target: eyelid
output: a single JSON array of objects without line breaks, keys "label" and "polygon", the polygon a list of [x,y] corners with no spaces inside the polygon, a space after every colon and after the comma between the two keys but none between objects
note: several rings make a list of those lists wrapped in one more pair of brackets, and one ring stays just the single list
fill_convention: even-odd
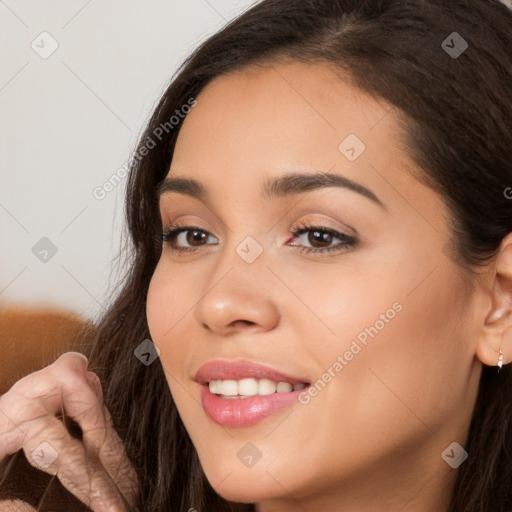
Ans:
[{"label": "eyelid", "polygon": [[[191,214],[166,215],[162,211],[161,218],[163,228],[166,229],[172,226],[179,225],[177,226],[195,227],[213,234],[213,232],[218,230],[216,219],[214,219],[214,225],[210,222],[204,221],[204,216]],[[221,228],[224,227],[224,223],[220,222]],[[211,228],[206,226],[212,226]]]},{"label": "eyelid", "polygon": [[289,232],[297,229],[297,226],[306,225],[315,227],[320,226],[343,233],[347,236],[357,238],[360,236],[356,229],[341,221],[336,219],[332,215],[322,214],[318,214],[318,209],[314,210],[309,210],[301,211],[300,214],[299,220],[295,220],[289,224]]},{"label": "eyelid", "polygon": [[[318,257],[331,256],[336,256],[360,246],[360,241],[358,237],[345,233],[345,230],[341,229],[332,228],[321,222],[310,222],[305,220],[301,220],[293,225],[293,228],[287,229],[288,233],[292,235],[292,239],[298,238],[308,232],[312,232],[317,231],[327,233],[341,241],[330,247],[310,247],[306,245],[287,242],[285,245],[296,248],[299,253],[309,254],[313,254]],[[186,232],[195,230],[201,232],[206,235],[206,242],[211,237],[218,239],[210,231],[199,226],[185,222],[179,222],[177,221],[164,228],[161,240],[163,244],[167,244],[169,250],[177,256],[184,256],[193,254],[210,245],[218,245],[218,242],[214,244],[206,244],[197,246],[185,247],[175,245],[176,238]]]}]

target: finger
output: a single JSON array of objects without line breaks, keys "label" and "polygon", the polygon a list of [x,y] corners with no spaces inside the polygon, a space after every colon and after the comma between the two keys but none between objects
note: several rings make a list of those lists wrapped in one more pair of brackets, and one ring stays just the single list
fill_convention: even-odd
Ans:
[{"label": "finger", "polygon": [[13,420],[3,412],[0,407],[0,463],[8,456],[17,452],[22,447],[26,434]]},{"label": "finger", "polygon": [[96,451],[100,461],[107,472],[118,486],[120,491],[126,498],[129,503],[133,502],[138,484],[138,480],[135,472],[128,458],[123,442],[117,433],[110,413],[103,400],[103,393],[100,380],[98,376],[92,372],[87,372],[87,377],[91,383],[95,388],[102,406],[101,411],[102,417],[92,431],[88,431],[84,430],[83,435],[84,444],[88,446],[92,436],[95,436],[94,445],[95,449],[99,444],[99,449]]},{"label": "finger", "polygon": [[[128,503],[133,504],[138,483],[136,474],[127,456],[123,442],[116,432],[110,413],[104,403],[102,386],[99,377],[91,371],[86,371],[85,377],[96,394],[97,400],[94,404],[91,398],[82,404],[77,400],[73,402],[72,394],[77,387],[76,383],[70,385],[73,381],[68,376],[66,382],[69,386],[69,395],[65,388],[63,391],[63,402],[66,414],[78,423],[82,430],[82,440],[87,450],[96,454],[101,464]],[[82,366],[78,360],[76,369],[81,378],[88,365]],[[74,405],[78,409],[74,414],[71,409]]]},{"label": "finger", "polygon": [[29,504],[20,500],[2,500],[0,503],[0,512],[37,512],[36,509]]},{"label": "finger", "polygon": [[8,392],[0,397],[0,403],[2,412],[13,421],[18,424],[34,416],[34,413],[42,414],[45,412],[49,414],[57,414],[61,412],[63,396],[65,398],[68,412],[71,417],[87,411],[98,402],[98,395],[95,388],[85,377],[87,369],[87,360],[82,354],[69,352],[63,355],[52,364],[23,378],[15,383]]},{"label": "finger", "polygon": [[47,415],[61,414],[64,404],[64,412],[79,424],[82,429],[93,432],[89,437],[89,444],[99,446],[101,439],[96,440],[94,432],[101,432],[101,427],[105,428],[102,407],[96,389],[86,377],[87,363],[85,356],[73,352],[64,354],[51,365],[26,377],[15,383],[9,391],[0,397],[0,459],[20,449],[25,433],[22,426],[26,421]]},{"label": "finger", "polygon": [[[86,436],[86,443],[97,451],[100,447],[104,440],[106,426],[103,413],[103,395],[99,379],[94,373],[87,370],[88,363],[86,358],[70,357],[66,358],[61,356],[49,369],[61,385],[61,402],[64,407],[64,413],[78,424]],[[70,355],[79,353],[66,353]]]},{"label": "finger", "polygon": [[[133,504],[137,487],[137,476],[128,458],[122,441],[115,430],[111,415],[104,404],[102,387],[99,377],[94,373],[87,370],[87,363],[85,357],[83,361],[76,359],[72,365],[67,364],[64,368],[54,369],[61,372],[58,377],[63,384],[62,393],[62,401],[65,412],[68,416],[78,423],[82,431],[82,440],[87,452],[94,453],[98,458],[101,465],[128,504]],[[75,396],[84,377],[95,394],[96,400],[87,392],[83,398]],[[78,376],[78,381],[74,380],[73,376],[65,373],[70,370],[75,371]],[[59,363],[65,363],[62,359]]]},{"label": "finger", "polygon": [[[83,433],[83,441],[87,451],[83,457],[91,457],[91,453],[97,453],[99,460],[98,465],[103,465],[107,476],[111,478],[113,484],[119,481],[120,490],[131,503],[134,493],[136,476],[125,454],[124,447],[113,426],[110,415],[103,405],[103,395],[99,378],[92,372],[87,371],[87,359],[79,353],[66,353],[48,367],[17,382],[6,395],[0,398],[0,405],[4,410],[8,410],[12,417],[0,414],[0,425],[3,415],[4,425],[0,430],[3,434],[0,438],[0,449],[3,454],[14,453],[23,446],[26,437],[32,438],[31,430],[27,430],[26,425],[49,416],[55,419],[55,414],[59,413],[66,414],[79,424]],[[71,474],[67,485],[71,486]],[[52,450],[46,446],[49,451],[51,458]],[[67,431],[66,438],[71,439]],[[64,432],[64,425],[59,422]]]},{"label": "finger", "polygon": [[116,482],[121,493],[126,499],[129,504],[133,506],[135,499],[138,486],[138,480],[137,475],[127,455],[124,444],[114,428],[112,417],[105,404],[103,407],[105,422],[107,426],[105,442],[101,447],[98,453],[99,459],[102,465],[114,481]]},{"label": "finger", "polygon": [[23,446],[23,450],[29,463],[38,469],[52,475],[56,475],[64,487],[89,507],[96,512],[107,510],[114,512],[121,512],[126,510],[117,487],[107,474],[95,455],[87,452],[82,442],[72,437],[67,431],[63,423],[52,415],[32,421],[27,422],[27,438]]}]

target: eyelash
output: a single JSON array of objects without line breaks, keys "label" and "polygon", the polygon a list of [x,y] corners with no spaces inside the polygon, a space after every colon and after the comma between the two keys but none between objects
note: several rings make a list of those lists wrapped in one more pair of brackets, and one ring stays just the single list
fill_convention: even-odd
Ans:
[{"label": "eyelash", "polygon": [[[343,241],[333,247],[323,248],[318,248],[302,246],[296,246],[300,252],[307,253],[324,254],[334,252],[344,252],[356,246],[358,242],[355,237],[342,233],[330,228],[312,225],[302,221],[290,234],[295,238],[309,231],[319,231],[323,233],[327,233]],[[173,245],[173,241],[180,233],[193,230],[202,232],[210,235],[210,233],[195,226],[188,225],[172,224],[161,236],[161,242],[169,245],[171,251],[181,254],[188,253],[193,253],[202,247],[177,247]]]}]

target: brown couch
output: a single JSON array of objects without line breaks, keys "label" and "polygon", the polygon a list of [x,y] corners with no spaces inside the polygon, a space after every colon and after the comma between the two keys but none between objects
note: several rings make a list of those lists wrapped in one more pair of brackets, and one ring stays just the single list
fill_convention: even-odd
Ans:
[{"label": "brown couch", "polygon": [[[80,351],[78,344],[81,336],[91,332],[92,323],[73,312],[46,308],[4,306],[0,308],[0,395],[6,392],[19,379],[52,363],[63,353],[72,350]],[[30,465],[21,449],[0,464],[0,512],[28,511],[81,512],[91,510],[65,490],[58,479]],[[22,509],[19,502],[11,501],[17,498],[25,502]]]},{"label": "brown couch", "polygon": [[80,333],[90,325],[89,321],[72,312],[47,308],[33,308],[21,306],[0,307],[0,394],[5,393],[15,381],[28,374],[52,363],[63,353],[74,349]]}]

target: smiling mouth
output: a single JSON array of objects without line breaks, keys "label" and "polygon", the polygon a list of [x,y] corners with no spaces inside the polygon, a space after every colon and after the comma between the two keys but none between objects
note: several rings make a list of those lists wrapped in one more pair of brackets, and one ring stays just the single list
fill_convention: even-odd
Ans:
[{"label": "smiling mouth", "polygon": [[211,393],[226,399],[231,399],[248,398],[254,396],[266,396],[276,394],[284,394],[302,390],[311,385],[307,382],[299,383],[293,383],[282,381],[278,382],[264,378],[260,379],[252,378],[245,378],[238,380],[213,380],[205,384],[209,389]]},{"label": "smiling mouth", "polygon": [[[237,428],[255,425],[267,417],[277,413],[288,407],[292,407],[299,402],[299,396],[311,385],[307,383],[297,383],[293,385],[284,381],[277,382],[273,381],[265,382],[266,379],[256,379],[210,381],[201,385],[201,403],[208,418],[215,423],[224,427]],[[259,387],[261,383],[262,393],[268,393],[259,395]],[[256,388],[255,381],[258,386],[258,393],[253,394]],[[241,381],[242,390],[237,389]],[[213,391],[210,391],[210,386],[213,386]]]},{"label": "smiling mouth", "polygon": [[193,379],[199,387],[201,403],[208,418],[213,422],[224,427],[236,428],[252,426],[288,407],[292,407],[299,402],[300,395],[311,385],[305,377],[291,371],[283,372],[267,365],[248,360],[234,360],[216,359],[204,363],[198,370]]}]

